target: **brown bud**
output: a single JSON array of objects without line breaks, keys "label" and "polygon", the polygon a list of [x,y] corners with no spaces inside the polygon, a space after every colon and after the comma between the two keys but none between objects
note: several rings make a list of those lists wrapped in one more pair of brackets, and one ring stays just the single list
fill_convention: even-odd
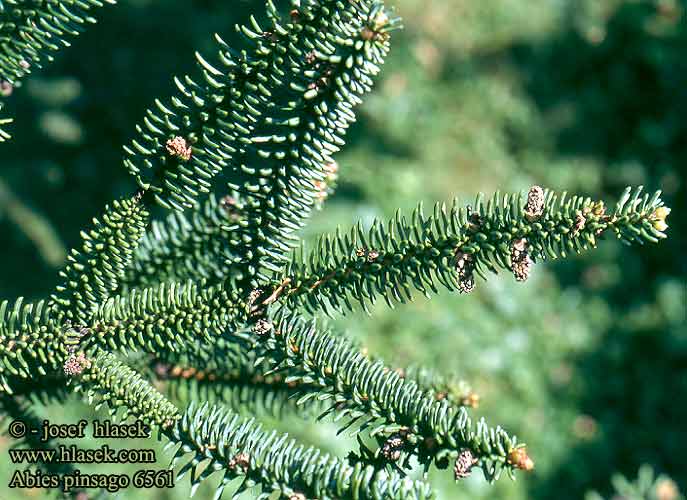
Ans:
[{"label": "brown bud", "polygon": [[230,459],[227,466],[231,469],[240,469],[244,474],[249,469],[250,465],[250,456],[244,452],[240,452]]},{"label": "brown bud", "polygon": [[399,433],[395,433],[388,438],[383,445],[381,452],[384,457],[389,461],[393,462],[398,461],[401,455],[401,452],[405,444],[404,437]]},{"label": "brown bud", "polygon": [[361,36],[363,40],[370,41],[376,39],[378,35],[377,33],[368,27],[364,27],[362,31],[361,32]]},{"label": "brown bud", "polygon": [[532,262],[527,251],[527,241],[524,237],[513,242],[511,246],[511,265],[512,271],[517,281],[523,282],[528,279],[531,271]]},{"label": "brown bud", "polygon": [[192,148],[183,137],[177,136],[166,141],[166,147],[167,151],[170,156],[178,158],[184,161],[190,160],[192,153]]},{"label": "brown bud", "polygon": [[470,450],[466,449],[460,452],[455,462],[454,469],[454,476],[456,481],[469,477],[471,475],[471,471],[473,467],[478,461],[474,456]]},{"label": "brown bud", "polygon": [[470,407],[475,409],[479,407],[480,400],[480,396],[474,392],[470,392],[468,395],[462,398],[461,403],[463,406]]},{"label": "brown bud", "polygon": [[528,220],[535,220],[543,215],[545,202],[545,191],[539,186],[532,186],[528,193],[527,203],[524,212]]},{"label": "brown bud", "polygon": [[13,91],[13,85],[9,82],[4,80],[0,80],[0,95],[4,97],[7,97],[11,95]]},{"label": "brown bud", "polygon": [[260,337],[264,336],[268,334],[273,330],[273,326],[272,322],[266,319],[260,319],[253,325],[252,330],[253,332]]}]

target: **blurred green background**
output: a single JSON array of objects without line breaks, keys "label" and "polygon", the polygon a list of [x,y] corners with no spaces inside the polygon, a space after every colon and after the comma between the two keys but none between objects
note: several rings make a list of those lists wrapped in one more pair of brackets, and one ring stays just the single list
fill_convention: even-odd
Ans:
[{"label": "blurred green background", "polygon": [[[534,184],[615,200],[626,184],[643,184],[650,190],[661,189],[671,208],[669,240],[648,248],[627,248],[610,239],[589,255],[536,266],[528,285],[519,285],[506,273],[482,283],[471,297],[443,293],[430,302],[420,297],[412,304],[392,311],[380,303],[371,315],[336,319],[338,326],[393,363],[421,362],[469,379],[483,400],[476,413],[516,434],[527,443],[538,468],[515,483],[506,478],[489,487],[478,473],[456,486],[447,471],[430,472],[442,499],[484,498],[547,499],[581,498],[592,489],[609,496],[614,472],[634,477],[642,463],[671,476],[683,492],[687,489],[687,359],[685,223],[687,144],[687,3],[676,0],[394,0],[407,29],[393,35],[393,49],[375,92],[362,107],[346,150],[338,157],[342,175],[338,192],[308,226],[307,236],[405,208],[461,197],[467,204],[477,191],[522,190]],[[171,75],[194,72],[193,51],[213,53],[213,32],[234,41],[233,24],[262,9],[260,2],[204,0],[121,0],[52,64],[25,82],[8,100],[8,112],[16,118],[12,141],[0,146],[0,298],[39,298],[49,294],[68,249],[79,242],[79,233],[110,199],[132,192],[133,185],[121,163],[121,145],[130,138],[147,105],[172,93]],[[297,419],[270,423],[344,456],[351,441],[331,442],[331,424],[313,426]],[[10,490],[6,487],[12,467],[0,466],[0,499],[43,498],[43,491]],[[119,498],[185,499],[189,488],[186,483],[168,492],[125,491]],[[50,407],[45,414],[57,422],[75,422],[89,411],[76,402],[66,408]],[[0,437],[0,463],[5,464],[11,440]],[[659,500],[674,500],[665,487]],[[211,488],[200,488],[199,498],[205,498]]]}]

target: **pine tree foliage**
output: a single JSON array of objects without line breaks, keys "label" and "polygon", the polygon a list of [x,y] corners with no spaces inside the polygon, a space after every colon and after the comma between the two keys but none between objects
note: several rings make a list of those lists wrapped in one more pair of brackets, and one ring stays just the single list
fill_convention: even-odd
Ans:
[{"label": "pine tree foliage", "polygon": [[59,275],[65,279],[52,298],[56,308],[72,323],[82,325],[90,318],[94,310],[116,290],[132,258],[133,252],[145,232],[148,217],[148,213],[137,196],[130,200],[115,201],[111,207],[106,207],[102,220],[94,219],[91,231],[82,231],[83,247],[81,253],[74,248],[68,257],[68,265]]},{"label": "pine tree foliage", "polygon": [[[327,499],[338,498],[432,499],[431,489],[424,483],[400,477],[397,473],[375,470],[372,466],[352,465],[346,461],[324,454],[315,448],[299,445],[284,435],[264,430],[252,420],[245,420],[217,407],[205,405],[198,408],[190,407],[175,429],[174,438],[183,443],[175,457],[175,461],[188,454],[194,455],[182,468],[180,474],[192,470],[192,482],[196,485],[218,470],[226,470],[217,492],[220,496],[226,484],[238,477],[244,478],[237,492],[259,485],[266,490],[256,498],[267,499],[274,490],[280,491],[284,498],[291,498],[299,494],[309,498]],[[203,472],[197,472],[198,465],[205,461],[209,462]]]},{"label": "pine tree foliage", "polygon": [[[56,402],[72,391],[121,418],[141,418],[172,443],[181,477],[190,471],[193,489],[216,472],[223,473],[217,496],[236,478],[239,492],[256,486],[262,499],[276,492],[289,498],[432,498],[430,486],[406,477],[416,460],[425,467],[452,468],[456,480],[464,479],[477,466],[489,480],[534,468],[527,449],[516,437],[471,415],[480,400],[467,383],[422,367],[394,368],[307,316],[365,308],[382,298],[392,307],[410,300],[416,290],[430,297],[442,287],[464,293],[474,290],[476,275],[486,279],[489,271],[508,270],[519,281],[526,281],[536,263],[593,248],[605,236],[631,244],[656,243],[666,236],[668,213],[659,195],[629,188],[611,211],[603,202],[534,187],[526,194],[496,194],[486,202],[480,195],[471,207],[437,205],[429,216],[419,207],[408,218],[399,213],[391,220],[322,236],[313,252],[294,251],[297,232],[333,188],[338,167],[333,156],[343,146],[346,130],[355,119],[354,108],[369,91],[389,49],[391,33],[400,24],[378,0],[294,0],[287,14],[268,1],[266,19],[236,28],[244,37],[244,48],[231,48],[218,37],[218,63],[197,56],[202,78],[176,78],[179,94],[147,113],[125,153],[124,163],[140,186],[135,196],[112,202],[83,234],[80,247],[72,251],[52,297],[29,304],[22,299],[0,301],[0,398],[44,398],[46,387],[53,387]],[[97,2],[8,2],[0,2],[2,46],[16,47],[0,60],[2,71],[21,67],[18,57],[34,62],[74,32]],[[343,458],[328,455],[237,416],[242,411],[253,415],[295,413],[307,419],[330,418],[358,438],[360,448]],[[164,221],[149,221],[153,201],[173,211]],[[200,400],[212,401],[216,406],[195,404]],[[14,24],[4,21],[11,10]]]},{"label": "pine tree foliage", "polygon": [[[474,280],[473,273],[486,278],[485,271],[510,270],[520,281],[528,278],[530,261],[558,258],[596,246],[598,239],[609,233],[628,243],[649,241],[654,242],[666,236],[656,221],[655,211],[662,206],[658,193],[642,195],[641,188],[634,191],[627,190],[612,213],[607,213],[603,202],[549,191],[542,193],[543,204],[536,215],[528,214],[528,198],[520,194],[495,194],[486,204],[479,195],[473,207],[460,208],[456,200],[450,208],[437,204],[431,216],[425,216],[420,205],[408,220],[399,211],[395,218],[385,223],[376,219],[367,232],[360,224],[346,232],[320,238],[318,248],[305,257],[298,253],[284,273],[282,280],[286,285],[282,291],[288,302],[311,310],[352,309],[355,301],[366,309],[381,296],[390,306],[411,299],[413,288],[430,297],[430,292],[437,293],[437,282],[450,290],[466,291],[466,283]],[[522,248],[520,261],[513,255],[519,244]]]},{"label": "pine tree foliage", "polygon": [[246,288],[256,284],[256,278],[266,279],[265,270],[277,270],[293,240],[293,235],[316,202],[333,160],[331,156],[343,143],[343,134],[355,117],[352,109],[368,91],[388,49],[387,31],[397,25],[385,13],[380,2],[307,1],[295,3],[288,22],[283,23],[275,6],[268,2],[268,26],[262,29],[254,18],[250,27],[238,26],[252,48],[236,52],[220,40],[220,68],[198,56],[204,82],[199,84],[189,77],[175,80],[180,92],[168,106],[156,101],[157,111],[149,110],[143,125],[138,127],[140,135],[127,149],[126,165],[144,189],[149,189],[162,206],[178,208],[192,207],[198,194],[208,190],[212,178],[220,171],[227,173],[229,187],[239,193],[247,216],[226,241],[234,254],[233,262],[245,276],[243,281]]},{"label": "pine tree foliage", "polygon": [[178,446],[172,462],[173,466],[187,455],[193,455],[179,471],[178,476],[183,477],[190,469],[193,489],[214,472],[224,469],[224,475],[216,493],[217,499],[231,480],[238,477],[245,478],[235,494],[257,485],[263,488],[262,498],[266,498],[275,491],[280,491],[287,496],[305,491],[313,498],[338,498],[343,497],[376,499],[381,498],[418,499],[431,498],[432,494],[428,485],[384,471],[375,471],[371,466],[351,465],[345,460],[328,456],[315,448],[298,445],[286,435],[264,431],[252,421],[240,420],[225,410],[205,405],[197,410],[191,405],[186,413],[180,415],[177,408],[137,373],[110,354],[102,352],[96,354],[83,374],[79,386],[88,400],[107,405],[112,416],[124,419],[134,416],[155,427],[168,438],[171,446]]},{"label": "pine tree foliage", "polygon": [[180,416],[177,408],[135,371],[124,364],[113,355],[107,352],[99,351],[94,354],[83,372],[77,389],[81,391],[90,402],[95,402],[99,405],[106,405],[113,416],[119,416],[123,419],[133,416],[142,420],[147,424],[163,430],[171,428]]},{"label": "pine tree foliage", "polygon": [[60,328],[51,318],[49,308],[45,300],[34,303],[25,303],[22,297],[13,302],[5,300],[0,303],[0,354],[2,354],[2,363],[0,367],[0,393],[14,393],[9,379],[28,379],[37,374],[44,376],[51,370],[56,369],[59,365],[61,357],[66,354],[63,344],[57,341],[60,335]]},{"label": "pine tree foliage", "polygon": [[14,85],[31,71],[32,66],[40,67],[42,60],[51,60],[51,53],[69,45],[69,39],[83,32],[84,24],[96,22],[93,16],[95,10],[107,4],[115,4],[113,0],[67,0],[59,2],[52,0],[3,0],[0,4],[0,14],[2,21],[0,28],[0,44],[3,50],[0,59],[0,79]]},{"label": "pine tree foliage", "polygon": [[286,315],[276,320],[268,338],[260,341],[267,357],[271,358],[276,370],[286,366],[290,368],[286,382],[311,384],[313,388],[300,397],[299,404],[315,398],[330,402],[329,407],[322,413],[321,418],[335,413],[335,420],[346,419],[340,432],[356,426],[356,432],[369,429],[371,435],[388,437],[403,430],[405,437],[404,451],[417,456],[428,466],[434,460],[445,468],[448,458],[455,458],[464,450],[469,449],[490,479],[498,478],[502,471],[516,465],[508,462],[511,452],[523,446],[499,427],[491,428],[481,419],[475,427],[465,408],[451,403],[431,390],[424,390],[414,381],[404,379],[399,372],[392,370],[382,362],[370,360],[345,339],[317,329],[315,323],[306,323],[297,316]]},{"label": "pine tree foliage", "polygon": [[232,232],[236,230],[241,219],[241,210],[235,198],[228,196],[218,201],[212,193],[198,210],[188,215],[181,212],[173,212],[163,221],[153,221],[150,229],[144,236],[134,255],[133,261],[123,281],[128,288],[153,285],[170,280],[183,280],[201,277],[206,278],[209,283],[221,282],[229,277],[234,255],[227,244]]}]

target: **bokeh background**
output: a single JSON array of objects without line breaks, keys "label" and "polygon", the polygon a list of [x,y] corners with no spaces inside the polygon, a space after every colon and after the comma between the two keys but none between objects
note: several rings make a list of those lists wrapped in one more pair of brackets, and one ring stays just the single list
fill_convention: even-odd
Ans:
[{"label": "bokeh background", "polygon": [[[574,499],[593,491],[610,498],[614,473],[634,478],[643,463],[669,476],[646,490],[658,500],[674,500],[687,489],[687,377],[685,171],[687,160],[687,3],[674,0],[395,0],[396,10],[404,19],[405,30],[393,35],[393,49],[374,93],[360,109],[360,119],[350,132],[348,148],[338,157],[342,172],[339,190],[307,228],[306,237],[405,208],[461,197],[467,204],[477,191],[523,190],[534,184],[615,200],[626,184],[642,184],[650,190],[661,189],[671,208],[669,240],[648,248],[627,248],[614,241],[603,241],[597,251],[561,262],[537,265],[527,285],[516,284],[506,273],[479,284],[473,296],[458,296],[445,292],[429,302],[420,296],[412,305],[391,310],[380,303],[371,316],[355,315],[336,320],[337,326],[395,364],[425,363],[468,379],[483,400],[477,413],[515,433],[527,443],[538,468],[515,483],[506,478],[489,487],[478,474],[455,486],[448,472],[430,472],[442,498]],[[128,194],[134,188],[121,163],[121,145],[133,136],[134,126],[154,99],[172,94],[171,75],[194,72],[193,51],[213,52],[213,32],[235,41],[233,26],[261,8],[260,2],[205,0],[123,0],[101,14],[100,21],[8,99],[8,112],[16,118],[12,141],[0,147],[0,298],[41,298],[50,293],[68,249],[79,242],[79,233],[110,199]],[[332,424],[313,426],[297,419],[269,423],[344,456],[351,441],[331,441]],[[0,499],[44,498],[41,490],[9,490],[6,486],[13,466],[0,465]],[[76,402],[66,408],[48,407],[44,414],[58,422],[75,422],[90,411]],[[119,498],[186,499],[188,484],[160,492],[125,491]],[[0,464],[8,464],[6,449],[13,443],[6,437],[0,439]],[[201,488],[197,495],[204,499],[212,488]]]}]

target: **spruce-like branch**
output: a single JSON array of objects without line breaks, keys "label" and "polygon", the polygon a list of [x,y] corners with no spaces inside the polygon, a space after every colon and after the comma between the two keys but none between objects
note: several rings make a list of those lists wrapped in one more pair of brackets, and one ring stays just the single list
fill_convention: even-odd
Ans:
[{"label": "spruce-like branch", "polygon": [[[667,210],[659,198],[628,189],[612,213],[601,202],[532,188],[527,196],[496,194],[486,205],[480,196],[472,208],[436,206],[432,216],[424,216],[420,207],[408,221],[398,213],[394,220],[322,238],[316,251],[288,262],[297,232],[331,186],[337,168],[333,158],[355,116],[353,109],[371,87],[389,48],[389,32],[397,25],[378,0],[293,0],[288,20],[268,0],[266,28],[251,17],[250,25],[236,28],[245,36],[246,49],[235,51],[218,38],[219,64],[197,57],[204,80],[175,79],[180,95],[148,112],[123,161],[142,189],[134,198],[114,202],[83,236],[82,251],[72,251],[59,288],[49,301],[0,303],[0,398],[40,396],[31,387],[59,386],[73,380],[91,402],[106,403],[114,415],[139,417],[179,446],[174,460],[192,455],[179,474],[190,471],[193,488],[215,471],[225,470],[217,494],[234,478],[243,477],[239,491],[259,485],[262,499],[275,492],[297,498],[429,498],[429,486],[403,477],[411,456],[444,469],[453,458],[455,478],[465,478],[477,464],[489,480],[534,466],[523,445],[499,427],[491,428],[482,419],[474,425],[465,406],[476,407],[477,397],[463,384],[422,369],[395,370],[365,355],[345,339],[320,330],[298,317],[298,312],[353,309],[356,301],[366,309],[381,296],[391,305],[411,299],[414,288],[429,296],[439,284],[468,293],[475,287],[475,277],[500,268],[510,270],[519,281],[527,280],[534,262],[594,247],[598,238],[611,233],[626,243],[656,242],[665,236]],[[236,407],[275,413],[309,403],[344,423],[340,431],[369,432],[380,446],[370,451],[360,438],[361,452],[344,461],[305,447],[215,407],[190,408],[184,415],[138,372],[107,351],[129,354],[139,349],[146,353],[129,358],[140,364],[155,358],[156,365],[141,365],[145,375],[162,379],[178,399],[219,399]],[[98,0],[0,0],[0,84],[11,85],[46,54],[78,29]],[[154,200],[171,209],[197,208],[198,196],[224,181],[229,198],[209,197],[200,211],[172,216],[147,228],[149,204]]]},{"label": "spruce-like branch", "polygon": [[233,495],[258,485],[263,490],[256,498],[267,499],[275,491],[279,491],[282,498],[315,498],[324,500],[338,498],[391,500],[396,499],[429,499],[434,496],[428,484],[401,477],[396,473],[350,464],[345,460],[328,455],[315,448],[299,445],[285,434],[265,431],[253,420],[245,420],[217,407],[203,405],[197,408],[189,408],[174,430],[174,438],[183,443],[177,452],[173,464],[190,454],[192,458],[181,468],[180,475],[192,470],[191,480],[195,488],[202,481],[218,470],[224,469],[225,473],[218,487],[215,498],[219,498],[227,484],[236,478],[242,477],[243,481]]},{"label": "spruce-like branch", "polygon": [[[64,47],[70,46],[70,39],[84,31],[86,24],[95,23],[94,11],[108,4],[114,4],[115,0],[1,0],[0,5],[0,83],[2,95],[9,95],[14,87],[20,86],[21,80],[35,68],[40,68],[45,61],[52,62],[52,54]],[[0,118],[0,143],[11,137],[2,127],[11,123],[12,119]],[[4,105],[0,101],[0,111]]]},{"label": "spruce-like branch", "polygon": [[0,57],[0,80],[16,86],[21,78],[30,73],[32,66],[39,67],[44,60],[52,61],[51,53],[70,45],[69,39],[83,32],[85,24],[95,22],[93,11],[107,4],[114,4],[114,0],[3,0],[0,4],[0,45],[2,49]]},{"label": "spruce-like branch", "polygon": [[59,275],[65,280],[52,297],[53,304],[60,316],[76,325],[86,325],[92,316],[94,310],[116,291],[145,231],[148,219],[148,213],[138,196],[115,202],[106,208],[101,220],[94,219],[92,230],[82,231],[83,247],[81,251],[73,249],[69,255],[66,268]]},{"label": "spruce-like branch", "polygon": [[168,365],[156,362],[154,369],[158,377],[165,382],[165,390],[174,400],[182,402],[187,405],[195,401],[204,401],[225,405],[240,414],[255,416],[262,415],[279,418],[285,415],[297,415],[307,418],[316,417],[319,405],[309,405],[305,408],[297,403],[297,396],[309,388],[297,383],[287,384],[281,374],[264,376],[258,370],[230,371],[220,373],[178,365]]},{"label": "spruce-like branch", "polygon": [[155,285],[161,282],[172,280],[176,281],[205,279],[207,284],[219,283],[229,278],[234,258],[228,239],[237,237],[231,233],[237,230],[242,217],[243,209],[234,197],[227,196],[218,201],[214,195],[210,195],[200,208],[189,214],[174,211],[163,221],[153,221],[151,228],[147,231],[135,253],[132,264],[128,269],[122,284],[128,288]]},{"label": "spruce-like branch", "polygon": [[95,404],[97,408],[105,404],[109,409],[111,415],[125,420],[130,417],[142,420],[145,424],[163,431],[171,428],[180,417],[178,409],[153,387],[138,373],[118,360],[114,355],[103,351],[93,352],[91,357],[85,359],[82,372],[76,382],[75,387],[91,404]]},{"label": "spruce-like branch", "polygon": [[61,330],[58,323],[51,318],[51,311],[46,301],[41,301],[34,303],[25,303],[22,297],[13,302],[5,300],[0,303],[0,393],[13,393],[11,380],[16,379],[30,379],[39,376],[44,376],[51,370],[56,370],[67,353],[66,347],[61,340]]},{"label": "spruce-like branch", "polygon": [[311,1],[295,2],[290,21],[284,22],[271,1],[267,3],[269,26],[263,29],[253,18],[250,27],[239,27],[252,48],[237,53],[219,39],[221,67],[217,68],[198,56],[205,83],[199,84],[188,77],[175,80],[182,95],[166,105],[156,101],[158,111],[150,111],[139,131],[141,135],[127,149],[126,165],[144,189],[149,189],[159,204],[180,209],[194,205],[198,194],[209,189],[211,179],[223,169],[230,188],[236,191],[246,209],[246,217],[228,240],[236,269],[242,274],[239,285],[246,293],[261,280],[267,279],[266,270],[277,271],[285,261],[285,255],[294,243],[293,235],[321,196],[322,184],[331,173],[332,155],[343,143],[343,134],[355,117],[351,108],[360,102],[360,96],[371,89],[372,81],[388,49],[387,31],[396,25],[384,13],[382,4],[376,1],[344,2],[329,0]]},{"label": "spruce-like branch", "polygon": [[[110,354],[100,352],[90,360],[79,381],[79,388],[89,401],[108,405],[111,414],[122,418],[135,417],[156,428],[171,441],[170,445],[178,445],[172,467],[188,454],[194,455],[179,471],[178,480],[192,469],[191,479],[194,492],[199,483],[218,470],[226,470],[215,497],[219,499],[227,483],[237,477],[245,477],[238,492],[259,484],[263,490],[259,498],[266,498],[276,490],[287,496],[298,493],[306,494],[310,498],[423,499],[432,497],[431,489],[426,484],[383,472],[376,472],[370,467],[351,466],[346,461],[325,455],[317,449],[298,446],[285,435],[265,431],[252,421],[242,421],[217,407],[209,411],[207,405],[195,410],[191,408],[182,417],[175,407],[137,373]],[[208,462],[201,472],[198,466]]]},{"label": "spruce-like branch", "polygon": [[183,283],[171,282],[143,289],[134,289],[130,293],[112,298],[104,303],[93,313],[89,327],[88,345],[123,350],[140,348],[151,354],[160,351],[173,352],[183,348],[184,344],[210,340],[213,336],[218,336],[227,331],[231,331],[233,326],[245,313],[245,307],[234,292],[221,285],[204,288],[195,282],[188,281]]},{"label": "spruce-like branch", "polygon": [[478,196],[473,207],[460,208],[456,201],[450,209],[443,205],[436,205],[432,216],[425,216],[421,206],[413,212],[410,221],[400,214],[386,223],[375,220],[368,232],[359,225],[347,232],[320,238],[318,247],[305,258],[297,254],[279,281],[279,294],[292,309],[301,306],[311,311],[353,309],[356,301],[366,310],[382,296],[392,308],[395,303],[411,300],[413,288],[427,295],[438,292],[437,282],[451,290],[472,291],[476,274],[486,278],[485,270],[509,269],[518,281],[527,280],[533,262],[550,258],[555,259],[596,246],[599,238],[610,234],[627,243],[656,242],[665,236],[665,208],[658,192],[652,195],[628,188],[614,210],[609,213],[602,202],[564,193],[560,195],[534,187],[526,197],[521,194],[495,194],[485,205],[482,195]]},{"label": "spruce-like branch", "polygon": [[[298,403],[314,398],[330,402],[330,406],[320,417],[334,414],[347,420],[340,432],[352,428],[356,432],[369,429],[371,434],[390,438],[402,431],[402,448],[406,455],[415,455],[427,466],[433,462],[444,468],[449,458],[457,459],[463,451],[469,452],[489,480],[497,479],[504,469],[511,475],[515,468],[530,469],[532,463],[517,440],[499,427],[490,428],[482,418],[475,427],[465,408],[450,403],[433,392],[424,390],[411,380],[406,380],[379,361],[371,361],[345,339],[317,329],[314,323],[306,323],[294,315],[284,314],[275,321],[270,333],[256,341],[258,348],[275,366],[274,371],[288,370],[287,382],[308,383],[318,389],[307,392]],[[393,461],[400,459],[400,454]]]}]

